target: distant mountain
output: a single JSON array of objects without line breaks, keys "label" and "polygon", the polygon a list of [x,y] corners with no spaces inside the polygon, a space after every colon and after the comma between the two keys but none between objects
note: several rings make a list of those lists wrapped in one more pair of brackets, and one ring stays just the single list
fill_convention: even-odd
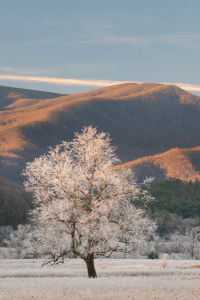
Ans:
[{"label": "distant mountain", "polygon": [[62,96],[67,94],[61,94],[49,92],[34,90],[16,88],[3,86],[0,86],[0,106],[1,110],[11,104],[17,100],[22,99],[50,99]]},{"label": "distant mountain", "polygon": [[[80,131],[82,127],[90,125],[97,127],[99,131],[109,132],[112,142],[117,148],[117,153],[123,163],[166,152],[173,148],[192,148],[200,146],[200,97],[195,96],[175,86],[151,83],[141,84],[126,83],[120,85],[107,87],[84,93],[70,95],[66,95],[4,87],[0,86],[0,151],[1,156],[0,175],[21,184],[23,179],[20,174],[26,162],[32,160],[47,151],[49,146],[54,146],[64,140],[69,141],[73,139],[75,131]],[[161,179],[166,177],[166,171],[153,163],[158,172]],[[171,156],[178,151],[183,150],[172,150]],[[199,158],[193,161],[195,165]],[[143,171],[138,171],[139,177]]]}]

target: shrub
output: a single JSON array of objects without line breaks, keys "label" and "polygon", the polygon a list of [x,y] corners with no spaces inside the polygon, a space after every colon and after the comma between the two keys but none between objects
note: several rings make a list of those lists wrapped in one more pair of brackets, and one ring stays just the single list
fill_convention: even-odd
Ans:
[{"label": "shrub", "polygon": [[148,253],[148,259],[158,259],[158,253],[154,251],[152,251]]}]

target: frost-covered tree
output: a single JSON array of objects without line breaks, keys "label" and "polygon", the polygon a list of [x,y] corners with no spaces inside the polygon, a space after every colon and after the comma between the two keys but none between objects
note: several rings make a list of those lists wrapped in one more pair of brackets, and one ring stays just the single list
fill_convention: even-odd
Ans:
[{"label": "frost-covered tree", "polygon": [[[97,277],[94,265],[94,255],[108,257],[114,252],[131,252],[135,248],[135,244],[142,240],[149,231],[153,230],[154,223],[146,217],[143,210],[135,208],[129,201],[130,196],[137,197],[141,192],[140,188],[136,185],[134,174],[130,169],[124,169],[120,171],[115,171],[111,168],[120,161],[115,154],[115,148],[111,146],[109,135],[105,133],[98,133],[96,128],[88,127],[84,127],[81,133],[75,133],[75,137],[72,142],[64,142],[49,151],[47,155],[44,155],[27,164],[23,173],[27,178],[24,184],[27,191],[33,192],[35,200],[35,208],[32,213],[32,216],[37,225],[37,229],[35,235],[37,239],[37,252],[41,254],[48,254],[52,256],[49,262],[56,263],[60,262],[67,254],[72,253],[85,261],[89,277]],[[146,180],[147,185],[152,179],[150,178]],[[147,193],[146,198],[151,198]]]},{"label": "frost-covered tree", "polygon": [[155,251],[159,254],[167,253],[173,257],[199,259],[200,257],[200,226],[196,226],[191,228],[191,227],[186,228],[185,232],[176,231],[173,233],[167,236],[167,238],[162,238],[159,236],[154,235],[152,240],[147,243],[143,243],[141,244],[139,249],[141,253],[147,253],[151,251]]},{"label": "frost-covered tree", "polygon": [[198,227],[187,228],[184,236],[183,241],[185,247],[188,253],[191,255],[192,259],[195,257],[195,258],[199,258],[200,244],[200,226],[196,226]]},{"label": "frost-covered tree", "polygon": [[29,245],[30,243],[33,239],[33,230],[31,225],[29,224],[24,225],[20,224],[19,226],[18,224],[18,229],[14,231],[11,231],[6,239],[4,239],[4,243],[8,246],[7,247],[16,249],[18,257],[21,258],[29,257],[28,256],[28,250],[26,245]]}]

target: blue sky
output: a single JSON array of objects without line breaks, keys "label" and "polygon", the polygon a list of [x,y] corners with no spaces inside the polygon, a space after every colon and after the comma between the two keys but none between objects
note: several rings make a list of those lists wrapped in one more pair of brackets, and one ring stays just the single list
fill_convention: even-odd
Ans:
[{"label": "blue sky", "polygon": [[0,8],[0,85],[42,90],[64,93],[78,93],[104,86],[128,81],[135,82],[181,83],[181,87],[200,96],[200,0],[172,0],[103,0],[99,1],[95,0],[39,0],[30,1],[16,0],[2,0]]}]

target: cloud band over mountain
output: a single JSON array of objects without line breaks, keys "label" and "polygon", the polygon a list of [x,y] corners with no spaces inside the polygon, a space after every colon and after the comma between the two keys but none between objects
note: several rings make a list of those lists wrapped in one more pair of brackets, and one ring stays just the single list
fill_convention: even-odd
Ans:
[{"label": "cloud band over mountain", "polygon": [[[0,80],[18,81],[25,82],[36,82],[52,84],[58,85],[77,86],[91,86],[104,87],[112,85],[116,85],[124,83],[131,82],[132,81],[123,81],[103,80],[99,80],[73,79],[69,78],[69,79],[53,77],[33,76],[10,75],[0,75]],[[195,91],[200,92],[200,85],[195,84],[183,83],[171,83],[161,82],[159,83],[168,84],[172,84],[181,88],[187,91]],[[133,82],[136,83],[143,83],[141,82]]]}]

